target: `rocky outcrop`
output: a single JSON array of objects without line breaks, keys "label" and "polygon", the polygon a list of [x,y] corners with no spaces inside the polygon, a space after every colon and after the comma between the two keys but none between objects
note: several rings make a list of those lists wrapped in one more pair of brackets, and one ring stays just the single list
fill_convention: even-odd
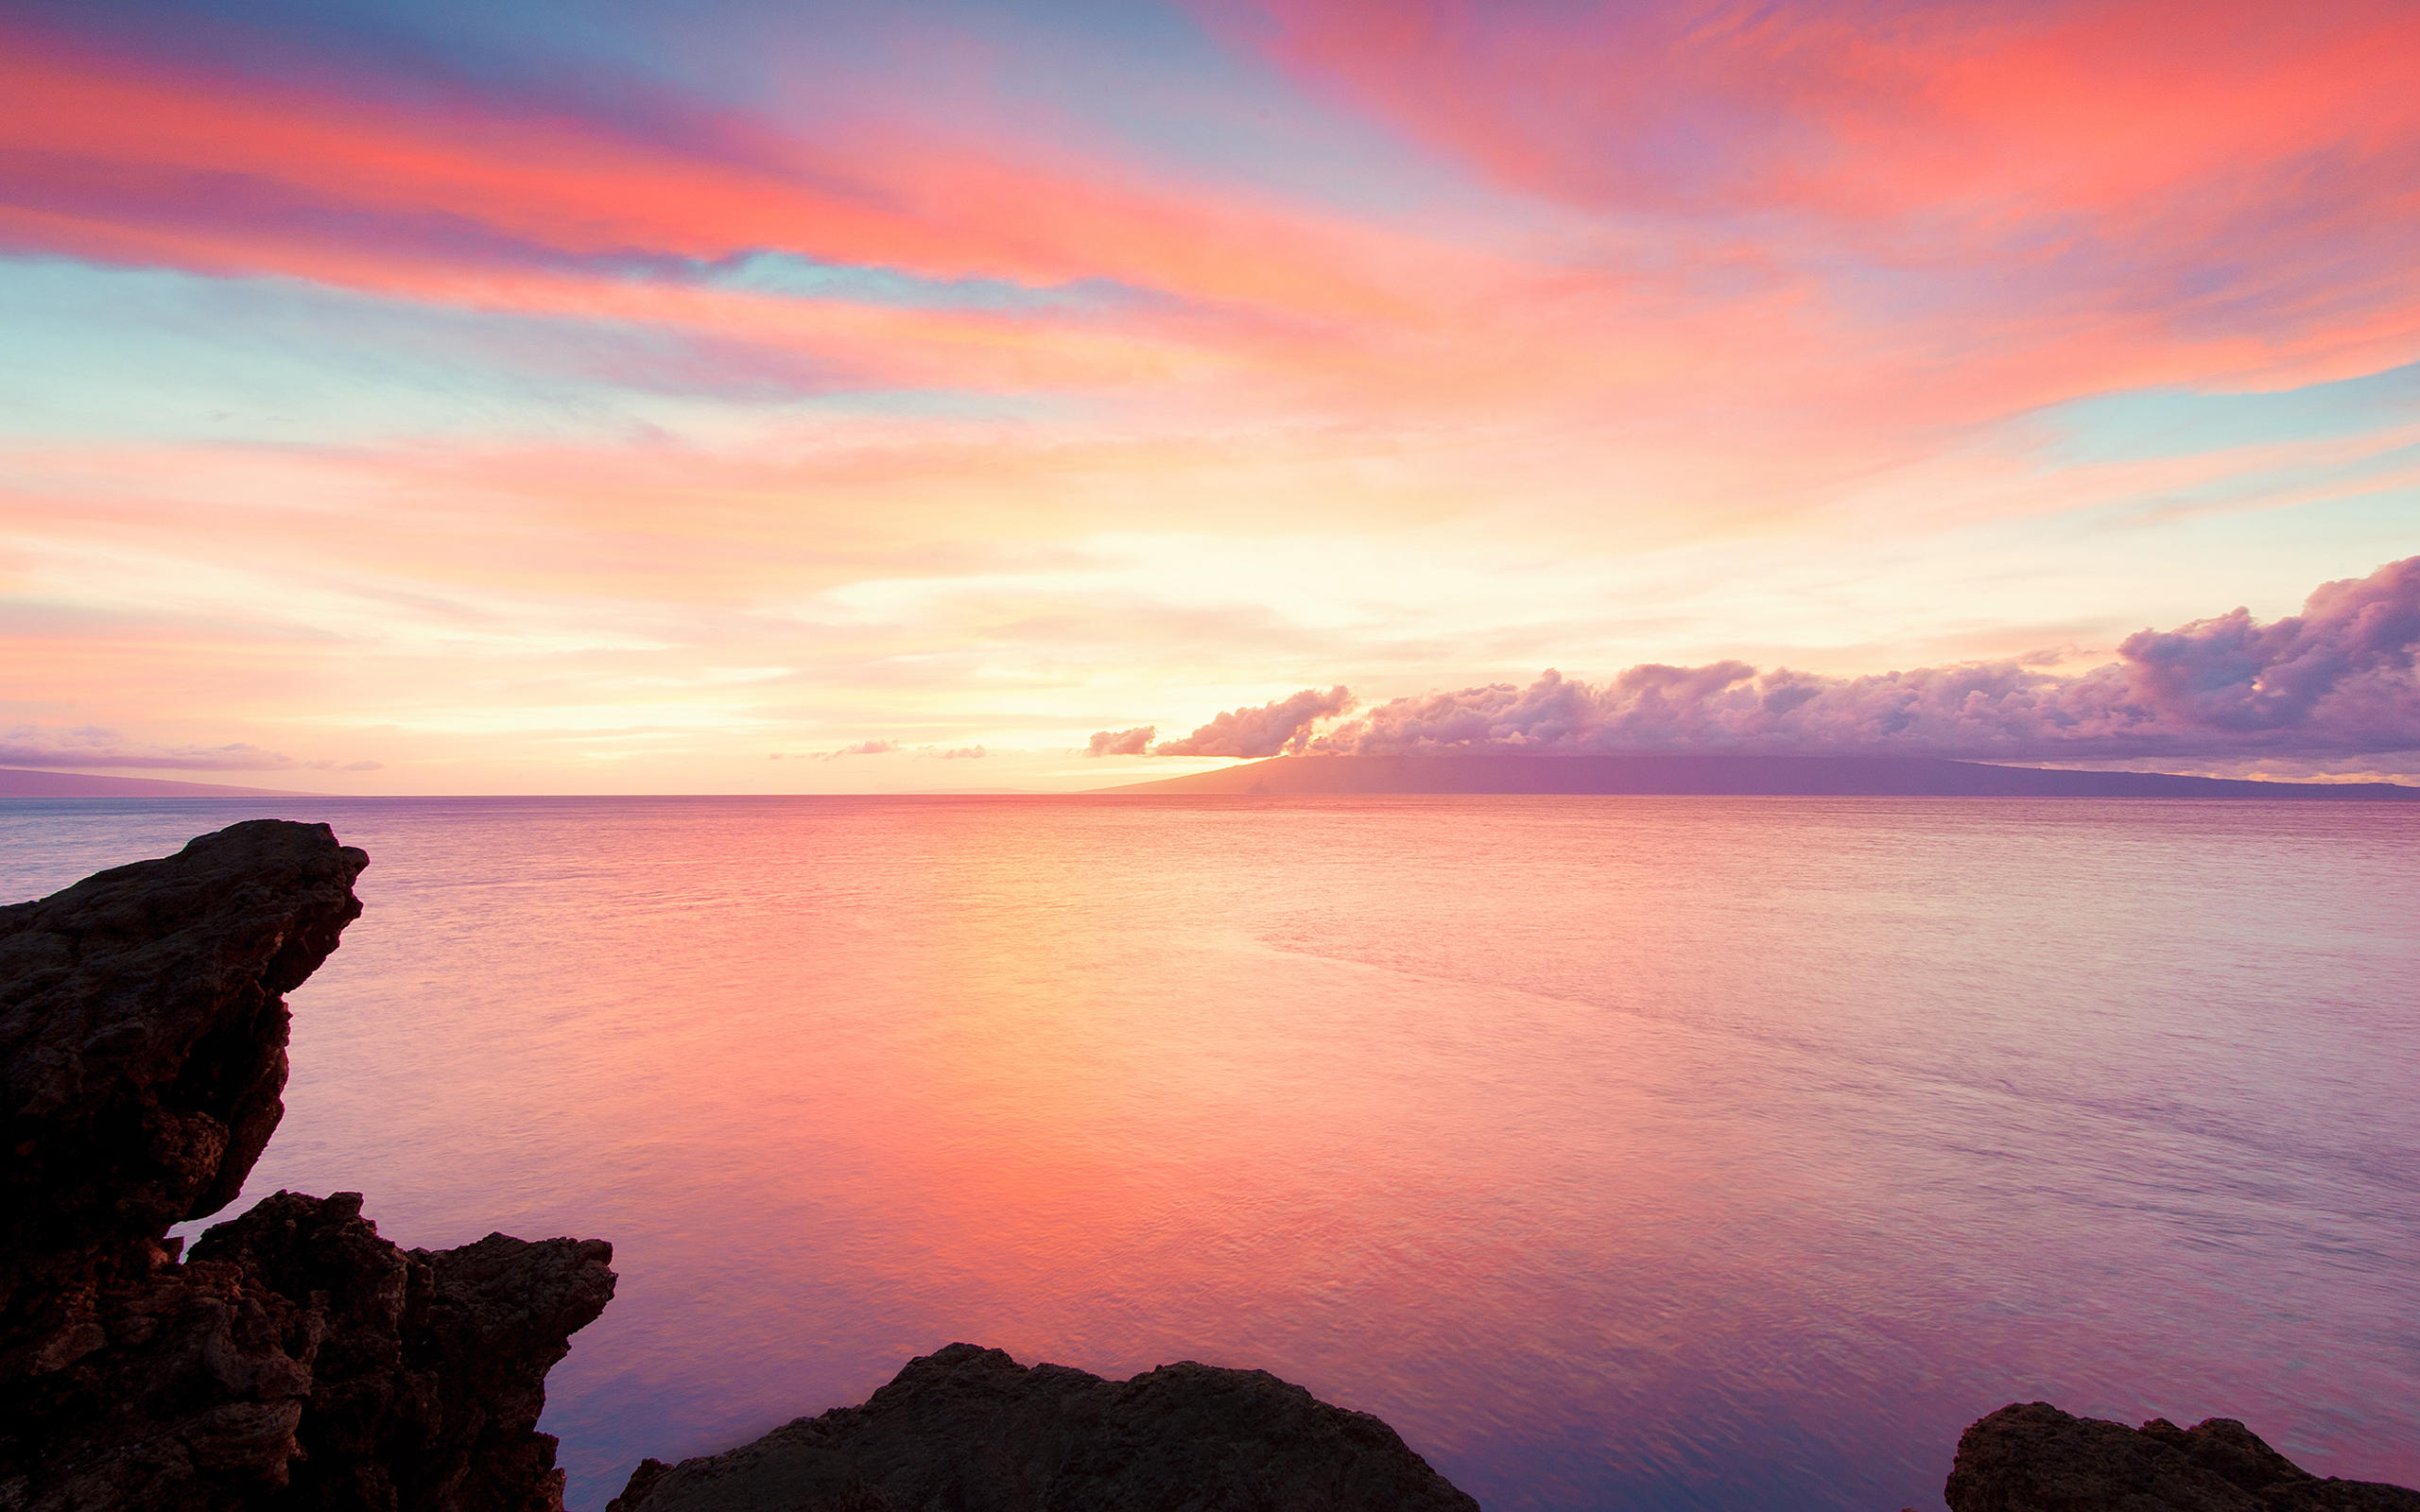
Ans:
[{"label": "rocky outcrop", "polygon": [[87,1308],[98,1269],[183,1220],[211,1214],[232,1201],[282,1116],[289,1020],[282,997],[317,970],[361,907],[350,885],[368,861],[360,850],[339,846],[326,827],[258,821],[196,839],[175,857],[105,870],[47,899],[0,909],[0,1372],[25,1366],[24,1349],[55,1359],[89,1333]]},{"label": "rocky outcrop", "polygon": [[560,1507],[562,1477],[554,1466],[555,1439],[536,1434],[545,1373],[568,1352],[568,1335],[597,1316],[612,1296],[611,1248],[601,1242],[561,1239],[530,1244],[499,1234],[451,1251],[400,1250],[359,1216],[360,1194],[337,1194],[325,1200],[281,1192],[200,1237],[185,1268],[233,1266],[253,1295],[308,1301],[283,1317],[282,1351],[310,1367],[309,1400],[294,1435],[302,1455],[277,1507],[320,1509],[414,1507],[540,1509]]},{"label": "rocky outcrop", "polygon": [[612,1296],[611,1247],[595,1240],[526,1243],[498,1234],[452,1251],[400,1250],[360,1216],[360,1195],[279,1194],[203,1234],[182,1263],[167,1227],[221,1210],[238,1191],[282,1114],[288,1018],[282,996],[318,969],[361,907],[350,888],[367,860],[322,826],[257,820],[196,839],[176,856],[103,872],[50,898],[0,911],[0,1512],[98,1512],[102,1509],[458,1509],[475,1512],[558,1512],[562,1485],[553,1438],[535,1433],[545,1374]]},{"label": "rocky outcrop", "polygon": [[2235,1419],[2210,1418],[2187,1431],[2156,1418],[2136,1430],[2117,1422],[2075,1418],[2045,1402],[2008,1405],[1973,1424],[1962,1437],[1945,1493],[1951,1512],[2420,1512],[2420,1492],[2383,1484],[2316,1477],[2298,1468]]},{"label": "rocky outcrop", "polygon": [[645,1460],[608,1512],[917,1512],[936,1506],[970,1512],[1090,1512],[1147,1508],[1161,1512],[1477,1512],[1478,1503],[1445,1481],[1377,1418],[1327,1404],[1269,1373],[1177,1363],[1119,1383],[1052,1364],[1023,1367],[1003,1351],[959,1343],[912,1362],[862,1405],[795,1421],[741,1449],[672,1466]]}]

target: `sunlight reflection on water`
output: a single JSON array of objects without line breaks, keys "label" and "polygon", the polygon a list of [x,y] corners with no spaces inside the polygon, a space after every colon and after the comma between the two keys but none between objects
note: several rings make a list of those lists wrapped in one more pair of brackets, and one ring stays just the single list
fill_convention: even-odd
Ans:
[{"label": "sunlight reflection on water", "polygon": [[908,1357],[962,1338],[1121,1377],[1180,1357],[1263,1367],[1382,1418],[1490,1508],[1934,1507],[1959,1429],[2011,1399],[2116,1418],[2238,1416],[2317,1472],[2420,1482],[2420,812],[2372,805],[1812,799],[979,799],[5,801],[0,896],[26,897],[255,814],[326,820],[371,853],[366,914],[296,1004],[290,1111],[248,1191],[362,1189],[384,1233],[409,1246],[569,1233],[614,1240],[621,1292],[549,1385],[576,1507],[597,1507],[636,1461],[720,1449],[789,1417],[861,1399]]}]

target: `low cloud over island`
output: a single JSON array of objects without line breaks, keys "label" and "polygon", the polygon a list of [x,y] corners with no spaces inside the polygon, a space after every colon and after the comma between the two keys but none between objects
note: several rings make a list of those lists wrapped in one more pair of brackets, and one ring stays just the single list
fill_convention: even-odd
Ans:
[{"label": "low cloud over island", "polygon": [[2079,676],[2064,676],[2003,660],[1849,677],[1823,676],[1725,660],[1696,667],[1639,664],[1596,683],[1547,671],[1526,686],[1506,682],[1387,700],[1321,732],[1317,727],[1354,711],[1348,688],[1306,689],[1263,706],[1225,711],[1184,738],[1152,743],[1150,727],[1095,733],[1088,754],[1261,758],[1282,755],[1598,754],[1685,751],[1780,754],[1906,754],[2021,761],[2270,757],[2322,760],[2420,750],[2420,556],[2316,589],[2300,614],[2261,625],[2242,608],[2168,631],[2142,630],[2119,644],[2118,660]]}]

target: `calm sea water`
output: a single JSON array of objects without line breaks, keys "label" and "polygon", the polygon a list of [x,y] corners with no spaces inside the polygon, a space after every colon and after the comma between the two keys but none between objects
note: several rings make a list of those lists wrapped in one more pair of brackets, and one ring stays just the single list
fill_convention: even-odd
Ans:
[{"label": "calm sea water", "polygon": [[577,1509],[597,1507],[642,1454],[678,1459],[867,1394],[910,1356],[962,1338],[1118,1377],[1181,1358],[1265,1368],[1377,1415],[1489,1508],[1935,1508],[1959,1430],[2012,1399],[2115,1418],[2236,1416],[2318,1472],[2420,1482],[2420,810],[2217,802],[1651,799],[984,799],[0,801],[0,898],[30,897],[245,816],[323,819],[373,857],[343,949],[298,993],[288,1114],[248,1192],[363,1190],[383,1232],[407,1245],[454,1246],[491,1231],[611,1238],[622,1287],[549,1384]]}]

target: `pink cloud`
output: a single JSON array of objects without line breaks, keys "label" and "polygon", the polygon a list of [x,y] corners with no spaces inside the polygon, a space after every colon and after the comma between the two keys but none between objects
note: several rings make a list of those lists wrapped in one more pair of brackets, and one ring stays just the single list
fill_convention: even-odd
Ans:
[{"label": "pink cloud", "polygon": [[1156,728],[1151,726],[1131,728],[1122,731],[1097,730],[1090,737],[1085,754],[1090,757],[1145,755],[1156,734]]},{"label": "pink cloud", "polygon": [[491,273],[561,259],[667,257],[710,261],[767,249],[945,279],[982,275],[1043,285],[1106,277],[1198,299],[1319,313],[1381,314],[1395,301],[1364,275],[1366,266],[1421,254],[1416,241],[1236,186],[1168,185],[1104,159],[906,119],[831,121],[809,136],[735,113],[701,116],[684,139],[672,142],[489,95],[457,94],[427,110],[377,98],[331,69],[278,86],[94,48],[70,36],[19,24],[0,26],[0,144],[12,153],[13,239],[75,254],[167,261],[216,272],[298,272],[403,261]]},{"label": "pink cloud", "polygon": [[1382,118],[1496,186],[1665,239],[1674,258],[1734,283],[1804,280],[1792,319],[1866,328],[1886,369],[1922,363],[1968,403],[2052,392],[2096,371],[2118,383],[2342,376],[2420,357],[2420,323],[2406,278],[2408,229],[2420,206],[2420,99],[2407,84],[2420,53],[2420,11],[2392,0],[2285,9],[2259,0],[2060,0],[2016,7],[1962,0],[1914,7],[1854,0],[1777,8],[1738,4],[1570,5],[1534,0],[1265,0],[1209,8],[1306,87]]},{"label": "pink cloud", "polygon": [[[967,133],[944,119],[839,123],[811,137],[735,116],[713,122],[714,152],[475,95],[423,112],[310,76],[278,88],[84,47],[24,28],[0,52],[0,144],[15,165],[0,246],[228,276],[285,275],[393,299],[576,321],[627,322],[790,355],[830,385],[1166,394],[1197,419],[1241,410],[1299,419],[1304,405],[1411,421],[1497,414],[1517,402],[1604,408],[1621,392],[1664,397],[1791,388],[1808,362],[1835,363],[1806,320],[1806,276],[1724,232],[1663,238],[1651,253],[1527,242],[1480,224],[1390,224],[1227,183],[1173,181],[1102,154]],[[622,269],[631,259],[710,262],[770,248],[845,265],[1045,284],[1100,279],[1170,297],[1107,311],[908,309],[719,288]],[[1857,381],[1836,374],[1821,391],[1868,403]]]},{"label": "pink cloud", "polygon": [[[1244,39],[1314,87],[1349,99],[1524,191],[1595,209],[1796,207],[1857,221],[1920,212],[1962,218],[1996,210],[2004,232],[2031,215],[2090,206],[2149,213],[2215,188],[2238,204],[2255,200],[2260,176],[2338,148],[2338,169],[2379,169],[2420,130],[2420,104],[2404,85],[2420,41],[2420,17],[2396,0],[2346,0],[2320,10],[2282,10],[2260,0],[2052,0],[2019,8],[1971,0],[1910,7],[1883,0],[1824,0],[1780,9],[1711,0],[1648,6],[1531,0],[1249,0],[1209,7]],[[2305,181],[2302,197],[2342,187]]]},{"label": "pink cloud", "polygon": [[855,755],[871,755],[895,752],[903,748],[898,742],[875,739],[859,742],[826,752],[813,754],[809,759],[829,762]]},{"label": "pink cloud", "polygon": [[1345,712],[1353,702],[1348,690],[1340,684],[1324,692],[1308,687],[1284,699],[1258,706],[1223,712],[1184,738],[1158,743],[1153,754],[1164,756],[1204,756],[1260,757],[1299,753],[1310,744],[1312,725]]},{"label": "pink cloud", "polygon": [[1392,700],[1315,739],[1292,738],[1287,748],[1345,755],[1705,751],[1933,754],[2005,760],[2090,760],[2266,753],[2310,758],[2420,750],[2420,556],[2315,590],[2302,614],[2261,625],[2241,609],[2165,632],[2143,630],[2121,643],[2118,661],[2070,679],[2000,661],[1844,678],[1757,669],[1734,660],[1694,668],[1641,664],[1596,685],[1548,671],[1526,688],[1503,683]]},{"label": "pink cloud", "polygon": [[[1504,224],[1463,212],[1380,217],[1140,165],[1110,136],[1080,146],[985,129],[938,106],[895,118],[779,122],[704,104],[678,133],[467,90],[428,110],[324,65],[274,83],[101,48],[19,23],[0,28],[0,143],[12,166],[0,247],[230,276],[282,275],[418,303],[671,334],[817,388],[914,388],[1082,397],[1091,412],[1219,436],[1239,422],[1335,431],[1369,447],[1435,425],[1567,436],[1537,470],[1582,477],[1660,446],[1690,453],[1687,475],[1705,479],[1744,453],[1788,458],[1797,473],[1864,477],[1955,428],[2115,387],[2337,376],[2420,356],[2402,249],[2420,198],[2420,110],[2397,83],[2413,24],[2366,3],[2288,26],[2232,3],[2233,30],[2181,24],[2173,0],[1902,12],[1840,5],[1750,16],[1720,6],[1583,9],[1273,0],[1253,36],[1295,77],[1376,113],[1531,206]],[[1096,280],[1152,295],[1108,308],[933,309],[718,286],[677,271],[771,249],[854,266],[1044,285]]]}]

